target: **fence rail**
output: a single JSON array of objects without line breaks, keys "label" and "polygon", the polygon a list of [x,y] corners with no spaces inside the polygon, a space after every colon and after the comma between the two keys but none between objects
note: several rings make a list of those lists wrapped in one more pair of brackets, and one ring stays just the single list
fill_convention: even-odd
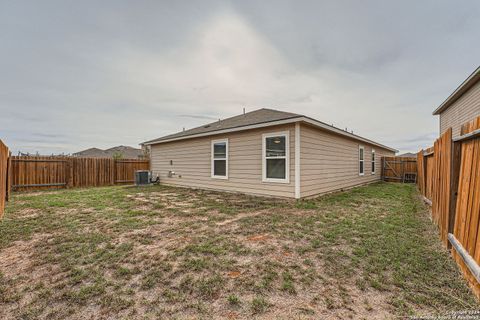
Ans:
[{"label": "fence rail", "polygon": [[12,169],[12,188],[19,191],[61,188],[91,187],[133,183],[134,181],[134,172],[137,170],[149,170],[149,160],[125,159],[97,158],[58,157],[16,156],[11,157]]},{"label": "fence rail", "polygon": [[431,201],[432,209],[432,220],[437,226],[443,243],[452,249],[452,255],[476,295],[480,300],[480,284],[477,279],[477,275],[473,270],[479,270],[480,260],[480,136],[478,132],[480,128],[480,116],[478,118],[462,126],[461,137],[452,139],[452,129],[448,130],[437,139],[433,147],[419,152],[417,156],[418,165],[418,187],[423,196]]}]

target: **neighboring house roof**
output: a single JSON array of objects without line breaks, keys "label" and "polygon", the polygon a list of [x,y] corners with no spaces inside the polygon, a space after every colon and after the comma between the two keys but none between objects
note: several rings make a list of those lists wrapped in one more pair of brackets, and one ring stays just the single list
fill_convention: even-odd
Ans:
[{"label": "neighboring house roof", "polygon": [[214,122],[191,129],[183,131],[145,142],[142,144],[152,144],[167,140],[181,138],[199,134],[215,132],[221,130],[236,128],[256,124],[266,123],[274,121],[289,119],[299,117],[300,115],[292,113],[286,112],[263,108],[258,110]]},{"label": "neighboring house roof", "polygon": [[480,65],[458,88],[436,109],[433,111],[433,115],[438,115],[443,112],[449,107],[461,96],[480,80]]},{"label": "neighboring house roof", "polygon": [[408,152],[403,154],[398,155],[398,157],[417,157],[417,154]]},{"label": "neighboring house roof", "polygon": [[117,146],[104,150],[97,148],[90,148],[73,154],[73,156],[80,157],[106,158],[110,158],[117,154],[121,154],[123,158],[127,159],[138,158],[143,156],[143,150],[127,146]]},{"label": "neighboring house roof", "polygon": [[99,149],[94,147],[95,148],[91,148],[77,152],[72,154],[73,156],[90,157],[107,157],[104,150]]},{"label": "neighboring house roof", "polygon": [[120,154],[126,159],[138,158],[144,155],[142,149],[135,148],[128,146],[117,146],[105,150],[105,152],[112,155],[116,154]]},{"label": "neighboring house roof", "polygon": [[375,142],[370,140],[311,118],[298,114],[263,108],[254,111],[211,123],[198,127],[144,142],[143,145],[150,145],[169,142],[218,134],[240,131],[297,122],[305,122],[320,128],[357,140],[372,144],[389,150],[394,152],[398,152],[397,150]]}]

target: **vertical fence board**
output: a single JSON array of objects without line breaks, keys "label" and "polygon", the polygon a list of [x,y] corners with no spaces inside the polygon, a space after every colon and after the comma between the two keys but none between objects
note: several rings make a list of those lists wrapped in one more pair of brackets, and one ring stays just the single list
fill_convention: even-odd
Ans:
[{"label": "vertical fence board", "polygon": [[452,130],[449,129],[435,142],[434,147],[432,175],[432,218],[438,227],[439,228],[441,239],[446,246],[448,242],[448,232],[449,228],[448,224],[449,220],[450,198],[451,193],[450,190],[451,164],[452,152]]},{"label": "vertical fence board", "polygon": [[433,185],[434,177],[434,159],[433,154],[426,156],[426,165],[425,178],[426,182],[425,191],[425,197],[430,200],[432,200],[433,194],[433,189],[434,183]]},{"label": "vertical fence board", "polygon": [[473,159],[474,165],[473,164],[474,169],[472,173],[471,182],[472,188],[473,190],[470,195],[468,210],[470,212],[469,225],[466,229],[466,232],[464,246],[468,252],[474,255],[476,246],[477,238],[477,234],[479,225],[480,203],[480,166],[479,161],[474,159],[480,159],[480,140],[476,139],[478,140],[473,141],[474,145]]},{"label": "vertical fence board", "polygon": [[450,185],[451,183],[450,190],[450,203],[449,214],[448,233],[453,233],[455,220],[455,214],[458,196],[459,182],[460,173],[461,155],[461,143],[457,142],[452,143],[451,172]]},{"label": "vertical fence board", "polygon": [[426,185],[425,178],[425,163],[424,150],[422,150],[417,153],[417,185],[421,194],[425,197],[425,190],[426,188],[425,183]]},{"label": "vertical fence board", "polygon": [[12,160],[11,153],[10,151],[8,154],[7,171],[7,175],[6,180],[7,178],[6,187],[6,200],[7,202],[10,198],[11,194],[12,176],[12,165],[11,158]]},{"label": "vertical fence board", "polygon": [[8,198],[9,182],[8,178],[9,174],[9,150],[7,146],[0,140],[0,218],[3,217],[6,202]]}]

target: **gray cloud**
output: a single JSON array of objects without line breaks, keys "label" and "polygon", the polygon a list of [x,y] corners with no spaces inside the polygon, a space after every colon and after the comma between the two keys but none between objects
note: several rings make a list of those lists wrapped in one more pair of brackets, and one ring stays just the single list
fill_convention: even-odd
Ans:
[{"label": "gray cloud", "polygon": [[120,144],[135,145],[143,141],[202,124],[206,121],[240,114],[245,106],[248,112],[258,107],[268,107],[305,114],[406,151],[416,151],[431,144],[438,132],[438,120],[430,114],[478,64],[480,49],[478,39],[480,4],[474,0],[457,3],[445,0],[387,2],[383,1],[213,1],[20,1],[0,2],[0,137],[15,150],[46,153],[73,152],[93,146],[104,148]]}]

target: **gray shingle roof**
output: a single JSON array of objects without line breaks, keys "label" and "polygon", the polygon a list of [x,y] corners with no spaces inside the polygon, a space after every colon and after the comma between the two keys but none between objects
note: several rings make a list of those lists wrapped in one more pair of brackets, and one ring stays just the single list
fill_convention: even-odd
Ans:
[{"label": "gray shingle roof", "polygon": [[112,158],[116,154],[120,154],[125,159],[136,159],[143,156],[143,150],[127,146],[117,146],[104,150],[97,148],[90,148],[79,152],[73,153],[73,156],[78,157],[104,158]]},{"label": "gray shingle roof", "polygon": [[292,123],[298,121],[305,121],[329,131],[360,141],[366,142],[389,150],[395,152],[399,151],[371,140],[346,131],[305,116],[300,114],[286,112],[270,109],[263,108],[251,112],[211,123],[198,127],[141,143],[147,145],[179,140],[202,136],[214,135],[218,132],[223,133],[227,130],[232,130],[237,131],[249,129],[256,125],[268,126],[270,123],[274,124],[284,120]]},{"label": "gray shingle roof", "polygon": [[198,127],[162,137],[152,140],[144,142],[144,143],[148,144],[156,142],[199,134],[212,132],[222,130],[235,128],[269,122],[294,118],[298,117],[302,117],[302,115],[270,109],[263,108],[257,110],[211,123]]},{"label": "gray shingle roof", "polygon": [[403,154],[401,154],[396,157],[415,157],[416,159],[417,155],[417,154],[409,152]]}]

